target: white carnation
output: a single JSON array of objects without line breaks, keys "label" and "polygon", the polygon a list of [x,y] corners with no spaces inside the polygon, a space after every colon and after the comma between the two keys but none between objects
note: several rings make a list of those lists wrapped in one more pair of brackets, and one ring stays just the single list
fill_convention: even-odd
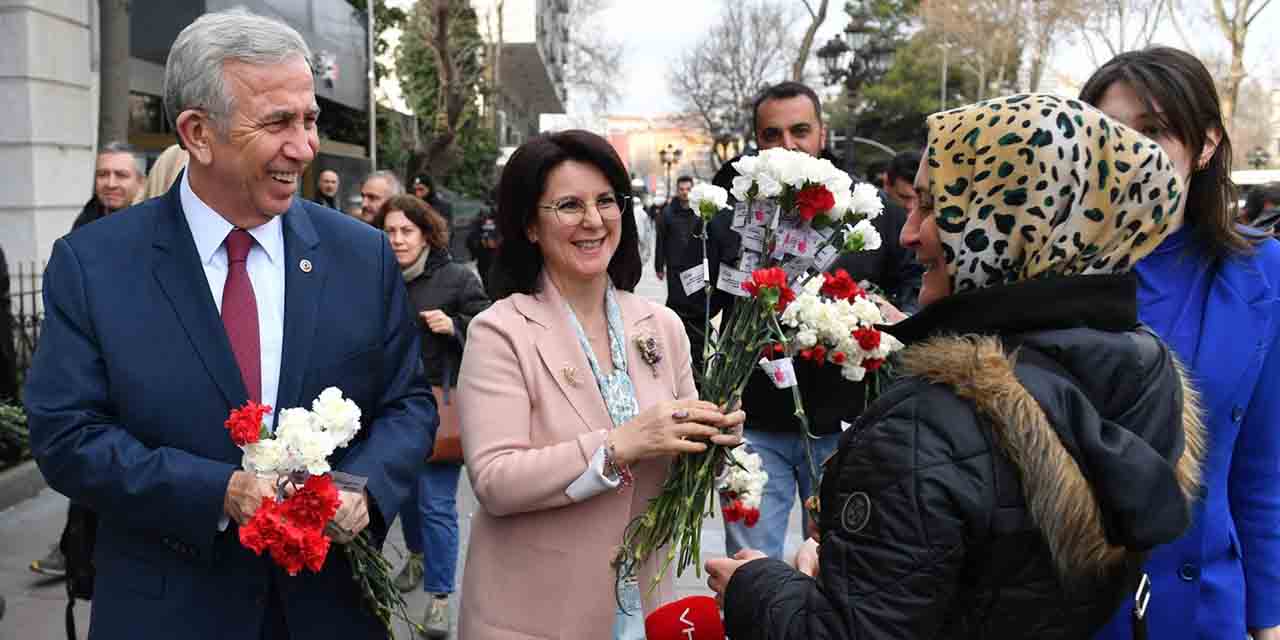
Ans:
[{"label": "white carnation", "polygon": [[879,196],[878,190],[872,185],[868,183],[860,183],[854,187],[852,194],[851,211],[854,213],[864,215],[869,219],[879,216],[883,211],[884,205]]},{"label": "white carnation", "polygon": [[816,332],[811,329],[802,329],[795,335],[795,341],[797,348],[804,349],[810,349],[818,343],[818,336]]},{"label": "white carnation", "polygon": [[856,382],[863,380],[866,374],[866,369],[862,367],[860,361],[856,362],[850,358],[841,368],[842,375],[845,379]]},{"label": "white carnation", "polygon": [[282,474],[289,473],[286,463],[286,449],[279,441],[273,438],[265,438],[253,443],[243,446],[242,466],[246,470],[259,475]]},{"label": "white carnation", "polygon": [[853,228],[851,233],[862,238],[862,246],[864,251],[873,251],[879,249],[882,245],[883,241],[880,233],[874,226],[870,219],[862,219]]},{"label": "white carnation", "polygon": [[338,447],[346,447],[360,429],[361,410],[358,405],[351,400],[343,397],[342,391],[335,387],[329,387],[322,392],[317,399],[313,401],[312,408],[315,418],[325,430],[329,432]]},{"label": "white carnation", "polygon": [[780,196],[783,190],[783,185],[776,177],[769,175],[759,175],[755,182],[757,187],[759,196],[765,198],[774,198]]}]

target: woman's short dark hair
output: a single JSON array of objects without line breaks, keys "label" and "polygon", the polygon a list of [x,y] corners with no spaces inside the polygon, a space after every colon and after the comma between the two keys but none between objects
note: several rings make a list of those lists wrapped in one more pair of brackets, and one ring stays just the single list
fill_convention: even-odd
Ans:
[{"label": "woman's short dark hair", "polygon": [[419,228],[426,239],[428,245],[434,251],[447,251],[449,247],[448,225],[442,215],[421,199],[412,195],[403,194],[392,197],[384,203],[375,217],[373,224],[377,229],[384,229],[385,220],[390,211],[401,211],[409,221]]},{"label": "woman's short dark hair", "polygon": [[1213,77],[1195,56],[1177,49],[1166,47],[1152,47],[1142,50],[1122,53],[1101,66],[1086,82],[1080,93],[1080,99],[1096,107],[1107,90],[1116,82],[1123,82],[1134,90],[1152,114],[1162,113],[1163,125],[1187,148],[1193,159],[1198,158],[1208,140],[1208,131],[1217,131],[1221,137],[1213,156],[1203,168],[1194,167],[1188,188],[1185,217],[1192,225],[1200,244],[1207,253],[1218,256],[1234,253],[1250,253],[1257,239],[1240,232],[1234,213],[1235,188],[1230,178],[1232,150]]},{"label": "woman's short dark hair", "polygon": [[1244,222],[1251,222],[1269,206],[1276,207],[1280,206],[1280,181],[1257,186],[1249,192],[1243,213]]},{"label": "woman's short dark hair", "polygon": [[[529,240],[527,232],[539,214],[538,204],[545,191],[547,177],[553,169],[570,160],[593,166],[602,172],[615,192],[623,198],[630,193],[630,179],[624,165],[614,149],[604,138],[585,130],[567,130],[530,139],[514,152],[503,170],[497,194],[497,221],[503,241],[492,272],[495,300],[515,293],[531,294],[536,292],[544,264],[541,250]],[[620,221],[621,235],[618,246],[608,266],[608,272],[615,288],[631,292],[641,278],[642,270],[637,231],[630,200],[625,200]]]}]

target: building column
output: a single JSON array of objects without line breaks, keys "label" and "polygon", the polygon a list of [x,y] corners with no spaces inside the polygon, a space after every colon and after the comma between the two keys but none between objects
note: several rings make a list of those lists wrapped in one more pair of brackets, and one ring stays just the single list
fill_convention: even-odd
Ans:
[{"label": "building column", "polygon": [[43,265],[55,240],[68,232],[76,215],[91,194],[97,114],[93,66],[91,0],[45,0],[35,3],[19,0],[0,0],[0,114],[0,203],[0,242],[10,263],[36,261]]}]

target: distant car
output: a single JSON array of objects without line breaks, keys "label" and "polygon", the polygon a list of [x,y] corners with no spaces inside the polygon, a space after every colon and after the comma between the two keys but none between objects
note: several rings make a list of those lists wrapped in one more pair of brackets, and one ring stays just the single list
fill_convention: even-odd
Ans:
[{"label": "distant car", "polygon": [[1243,211],[1249,192],[1259,186],[1271,183],[1280,182],[1280,170],[1238,170],[1231,173],[1232,182],[1236,185],[1238,192],[1237,211]]}]

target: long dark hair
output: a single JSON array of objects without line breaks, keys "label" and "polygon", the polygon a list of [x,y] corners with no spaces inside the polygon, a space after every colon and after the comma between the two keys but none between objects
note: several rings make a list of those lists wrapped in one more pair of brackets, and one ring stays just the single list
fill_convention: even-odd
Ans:
[{"label": "long dark hair", "polygon": [[1183,51],[1167,47],[1151,47],[1143,50],[1122,53],[1101,66],[1086,82],[1080,93],[1080,99],[1096,107],[1107,90],[1116,82],[1124,82],[1136,92],[1151,114],[1161,113],[1162,123],[1190,151],[1193,162],[1200,157],[1211,130],[1222,136],[1213,155],[1203,168],[1193,167],[1187,191],[1186,218],[1192,225],[1200,245],[1209,255],[1220,256],[1235,253],[1250,253],[1259,239],[1241,233],[1233,211],[1237,192],[1230,176],[1232,149],[1221,110],[1219,97],[1211,74],[1196,57]]},{"label": "long dark hair", "polygon": [[[514,152],[503,170],[497,194],[497,220],[503,242],[491,273],[495,299],[501,299],[513,293],[535,294],[544,263],[541,250],[528,239],[527,231],[539,214],[538,203],[544,192],[548,174],[563,162],[571,160],[594,166],[602,172],[620,198],[630,193],[630,181],[624,165],[611,145],[598,135],[584,130],[569,130],[532,138]],[[621,290],[632,291],[640,279],[642,272],[637,230],[630,203],[622,207],[620,241],[607,269],[614,286]]]}]

